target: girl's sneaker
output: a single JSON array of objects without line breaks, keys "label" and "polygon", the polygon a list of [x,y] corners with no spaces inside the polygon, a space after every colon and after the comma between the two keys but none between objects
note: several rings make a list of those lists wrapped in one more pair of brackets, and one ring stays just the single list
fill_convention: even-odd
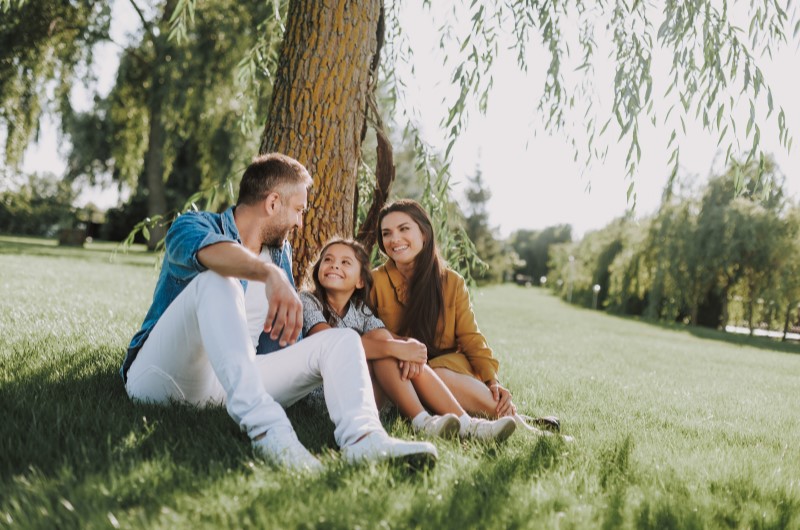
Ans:
[{"label": "girl's sneaker", "polygon": [[442,415],[433,415],[426,418],[420,427],[414,427],[415,432],[431,437],[440,437],[444,438],[453,437],[460,432],[460,420],[455,414],[450,413]]},{"label": "girl's sneaker", "polygon": [[513,418],[509,417],[503,417],[496,420],[489,420],[478,418],[471,418],[468,424],[459,433],[462,438],[474,438],[478,440],[501,442],[507,439],[515,430],[517,426]]}]

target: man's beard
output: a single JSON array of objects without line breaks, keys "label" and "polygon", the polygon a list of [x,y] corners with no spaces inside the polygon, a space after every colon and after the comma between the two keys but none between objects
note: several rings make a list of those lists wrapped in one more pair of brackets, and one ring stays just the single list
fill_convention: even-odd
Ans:
[{"label": "man's beard", "polygon": [[269,226],[263,228],[261,234],[262,246],[281,247],[291,232],[291,227],[279,226]]}]

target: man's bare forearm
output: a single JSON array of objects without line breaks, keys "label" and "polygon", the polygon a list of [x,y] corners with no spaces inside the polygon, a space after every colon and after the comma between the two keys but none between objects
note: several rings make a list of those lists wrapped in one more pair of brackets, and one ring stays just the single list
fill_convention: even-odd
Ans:
[{"label": "man's bare forearm", "polygon": [[282,273],[280,269],[274,265],[263,261],[242,245],[231,242],[221,242],[202,248],[197,254],[198,261],[204,266],[223,276],[255,281],[266,282],[271,274]]}]

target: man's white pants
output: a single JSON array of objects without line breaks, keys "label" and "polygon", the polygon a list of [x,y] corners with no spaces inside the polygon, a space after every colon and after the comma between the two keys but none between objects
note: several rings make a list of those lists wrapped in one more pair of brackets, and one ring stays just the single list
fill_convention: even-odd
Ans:
[{"label": "man's white pants", "polygon": [[360,338],[354,330],[334,329],[313,335],[279,351],[258,357],[248,333],[243,291],[239,280],[222,276],[212,271],[206,271],[195,277],[169,306],[154,327],[128,372],[126,390],[131,399],[161,403],[176,401],[200,405],[225,404],[230,415],[252,438],[277,426],[292,427],[283,408],[290,406],[322,383],[329,414],[335,425],[334,438],[340,447],[349,446],[369,432],[383,430],[376,407],[366,360]]}]

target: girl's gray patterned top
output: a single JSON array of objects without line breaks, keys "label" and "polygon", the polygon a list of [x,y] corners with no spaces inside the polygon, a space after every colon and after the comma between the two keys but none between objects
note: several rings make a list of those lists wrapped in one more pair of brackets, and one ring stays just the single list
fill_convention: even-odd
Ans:
[{"label": "girl's gray patterned top", "polygon": [[[333,313],[336,323],[334,327],[354,329],[361,335],[373,330],[385,327],[384,323],[371,312],[369,308],[363,305],[357,306],[351,302],[348,306],[347,313],[343,318]],[[303,335],[305,336],[314,325],[327,322],[323,315],[323,308],[321,303],[310,291],[301,291],[300,296],[303,306]]]}]

